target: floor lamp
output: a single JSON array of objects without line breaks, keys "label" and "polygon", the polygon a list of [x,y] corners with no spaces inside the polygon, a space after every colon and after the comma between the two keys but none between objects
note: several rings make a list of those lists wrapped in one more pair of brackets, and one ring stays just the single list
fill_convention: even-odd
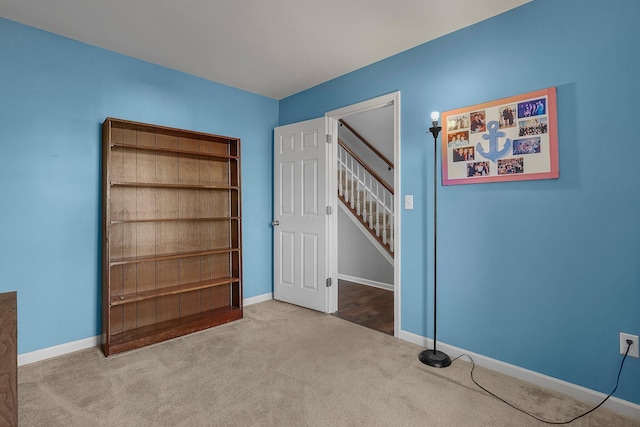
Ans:
[{"label": "floor lamp", "polygon": [[451,365],[451,360],[449,356],[443,352],[436,349],[437,345],[437,288],[437,180],[437,138],[442,128],[438,126],[439,112],[431,112],[432,126],[429,130],[432,134],[434,138],[433,184],[434,210],[433,218],[434,240],[434,261],[433,270],[434,282],[433,305],[433,323],[434,327],[433,342],[433,350],[426,349],[419,354],[419,360],[423,363],[432,367],[441,368],[447,367]]}]

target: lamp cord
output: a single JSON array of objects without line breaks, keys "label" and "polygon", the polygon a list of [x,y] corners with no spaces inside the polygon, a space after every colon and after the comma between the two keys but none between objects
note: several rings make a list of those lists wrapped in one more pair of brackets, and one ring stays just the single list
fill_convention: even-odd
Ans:
[{"label": "lamp cord", "polygon": [[470,374],[473,382],[481,389],[493,397],[501,401],[511,407],[543,423],[554,425],[565,425],[585,416],[599,408],[601,406],[614,394],[618,387],[620,377],[624,363],[630,350],[631,344],[628,344],[626,351],[620,365],[615,386],[613,390],[597,405],[591,409],[567,421],[556,422],[543,419],[520,408],[493,393],[478,383],[474,377],[475,363],[471,356],[465,353],[458,356],[452,360],[452,362],[465,355],[471,362],[472,366]]}]

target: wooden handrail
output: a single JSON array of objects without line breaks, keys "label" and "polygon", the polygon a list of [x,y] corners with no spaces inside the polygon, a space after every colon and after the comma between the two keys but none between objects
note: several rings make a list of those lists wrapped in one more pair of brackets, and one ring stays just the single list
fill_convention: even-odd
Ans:
[{"label": "wooden handrail", "polygon": [[377,180],[393,195],[394,191],[392,187],[374,171],[356,154],[348,147],[345,144],[339,137],[338,142],[343,149],[347,152],[360,164]]},{"label": "wooden handrail", "polygon": [[387,164],[389,168],[394,169],[394,164],[360,134],[354,129],[345,121],[343,119],[339,119],[339,122],[343,125],[350,131],[368,147],[372,151]]}]

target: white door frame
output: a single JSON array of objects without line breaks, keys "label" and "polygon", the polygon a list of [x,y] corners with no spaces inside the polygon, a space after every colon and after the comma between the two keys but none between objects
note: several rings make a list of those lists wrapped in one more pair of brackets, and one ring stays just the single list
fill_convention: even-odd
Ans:
[{"label": "white door frame", "polygon": [[[394,122],[393,126],[394,154],[394,281],[394,336],[399,337],[401,326],[401,202],[400,193],[401,189],[400,110],[400,91],[392,93],[328,112],[324,115],[330,120],[327,120],[327,133],[332,136],[334,143],[328,157],[327,162],[328,167],[327,176],[331,178],[328,183],[330,189],[337,188],[336,178],[337,174],[337,154],[338,120],[346,118],[351,115],[393,105]],[[337,196],[329,199],[334,213],[332,217],[333,224],[329,227],[330,235],[328,244],[330,248],[329,265],[330,277],[335,279],[336,285],[330,288],[328,298],[330,307],[329,312],[335,312],[338,308],[338,294],[335,290],[337,285],[338,270],[337,221]]]}]

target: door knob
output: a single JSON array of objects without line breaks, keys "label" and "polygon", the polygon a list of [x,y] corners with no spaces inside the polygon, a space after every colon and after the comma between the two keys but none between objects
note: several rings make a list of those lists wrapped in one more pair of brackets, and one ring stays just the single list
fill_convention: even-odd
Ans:
[{"label": "door knob", "polygon": [[275,220],[271,222],[272,226],[279,226],[280,224],[278,220]]}]

